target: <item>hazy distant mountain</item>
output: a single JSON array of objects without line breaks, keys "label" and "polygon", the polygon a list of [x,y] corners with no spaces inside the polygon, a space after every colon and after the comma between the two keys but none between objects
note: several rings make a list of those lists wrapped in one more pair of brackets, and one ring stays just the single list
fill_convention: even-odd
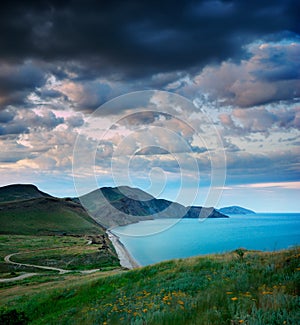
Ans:
[{"label": "hazy distant mountain", "polygon": [[80,199],[84,206],[91,212],[96,221],[106,227],[110,227],[120,225],[124,225],[140,221],[161,218],[182,218],[226,218],[227,216],[217,211],[213,208],[195,207],[185,207],[178,203],[162,199],[157,199],[142,190],[125,186],[117,187],[116,188],[106,187],[99,189],[80,197]]},{"label": "hazy distant mountain", "polygon": [[236,206],[231,206],[227,207],[224,207],[218,210],[220,212],[224,214],[238,214],[242,215],[251,214],[255,214],[255,212],[251,210],[243,208],[244,207]]}]

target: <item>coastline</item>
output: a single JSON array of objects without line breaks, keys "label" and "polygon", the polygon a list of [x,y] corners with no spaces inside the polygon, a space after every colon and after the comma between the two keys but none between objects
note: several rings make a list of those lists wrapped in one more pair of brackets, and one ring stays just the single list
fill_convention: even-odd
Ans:
[{"label": "coastline", "polygon": [[116,251],[122,267],[125,267],[129,269],[132,269],[140,267],[140,266],[137,262],[130,254],[124,245],[119,239],[119,237],[111,232],[111,230],[107,230],[106,232]]}]

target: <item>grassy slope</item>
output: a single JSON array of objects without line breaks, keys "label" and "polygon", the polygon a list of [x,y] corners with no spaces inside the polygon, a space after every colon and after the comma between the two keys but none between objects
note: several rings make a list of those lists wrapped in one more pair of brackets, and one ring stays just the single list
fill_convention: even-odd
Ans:
[{"label": "grassy slope", "polygon": [[39,190],[36,186],[29,184],[12,184],[14,185],[3,186],[5,187],[0,187],[0,202],[5,202],[22,200],[26,200],[36,198],[47,197],[51,197],[50,195]]},{"label": "grassy slope", "polygon": [[74,284],[67,283],[62,287],[57,287],[52,290],[45,290],[41,289],[38,293],[20,294],[6,298],[2,313],[7,315],[11,309],[16,310],[14,318],[19,317],[28,318],[31,324],[170,324],[243,324],[298,324],[300,317],[299,307],[300,277],[300,267],[299,263],[300,249],[271,253],[247,252],[243,258],[234,253],[169,261],[155,265],[104,278],[93,278],[86,283],[82,282]]},{"label": "grassy slope", "polygon": [[[81,205],[68,199],[58,199],[40,191],[34,185],[11,185],[0,188],[0,277],[11,277],[10,272],[19,273],[24,271],[48,273],[32,267],[21,267],[4,262],[3,258],[10,253],[23,252],[13,257],[13,261],[24,263],[65,268],[69,270],[73,270],[114,267],[119,267],[119,262],[114,249],[106,234],[105,229],[97,224],[86,212]],[[97,245],[86,245],[88,239],[97,238]]]},{"label": "grassy slope", "polygon": [[43,234],[60,234],[64,233],[71,234],[90,234],[103,233],[104,229],[97,225],[93,219],[88,216],[81,206],[73,202],[62,199],[50,198],[38,198],[36,199],[6,203],[0,203],[0,233],[5,234],[26,234],[30,235]]}]

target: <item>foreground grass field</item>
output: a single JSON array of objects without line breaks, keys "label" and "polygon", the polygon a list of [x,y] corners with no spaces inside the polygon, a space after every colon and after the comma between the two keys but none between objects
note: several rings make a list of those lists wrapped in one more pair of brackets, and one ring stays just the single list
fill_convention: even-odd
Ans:
[{"label": "foreground grass field", "polygon": [[[249,252],[238,251],[226,254],[176,260],[166,262],[134,270],[103,277],[103,274],[94,274],[76,281],[67,280],[51,288],[47,285],[35,286],[35,291],[30,285],[20,288],[8,288],[0,293],[2,304],[0,315],[0,323],[4,324],[8,319],[17,321],[21,324],[157,324],[217,324],[271,324],[299,324],[300,320],[299,302],[300,282],[300,248],[273,253]],[[5,290],[10,290],[9,294],[5,296]]]}]

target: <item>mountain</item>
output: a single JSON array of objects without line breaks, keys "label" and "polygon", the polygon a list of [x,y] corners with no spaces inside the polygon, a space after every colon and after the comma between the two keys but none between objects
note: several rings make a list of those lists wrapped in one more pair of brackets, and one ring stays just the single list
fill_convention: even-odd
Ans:
[{"label": "mountain", "polygon": [[36,186],[30,185],[11,185],[0,188],[0,234],[7,234],[45,235],[63,234],[68,235],[81,235],[102,234],[106,231],[96,223],[87,213],[81,205],[69,199],[61,199],[52,197],[49,195],[40,191]]},{"label": "mountain", "polygon": [[15,201],[32,199],[37,198],[48,198],[52,197],[50,195],[39,190],[35,185],[27,184],[13,184],[15,185],[10,185],[2,187],[0,187],[0,202],[4,202]]},{"label": "mountain", "polygon": [[218,211],[213,208],[195,207],[197,206],[186,207],[178,203],[169,201],[164,199],[157,199],[142,190],[125,186],[115,187],[105,187],[98,189],[80,197],[81,202],[91,213],[96,221],[107,228],[120,225],[124,225],[144,220],[163,218],[226,218],[227,216]]},{"label": "mountain", "polygon": [[[11,185],[0,188],[0,233],[5,234],[75,234],[77,235],[103,233],[105,228],[133,223],[140,221],[161,218],[221,218],[228,217],[212,208],[196,207],[197,206],[185,207],[181,204],[163,199],[156,199],[151,195],[139,189],[126,186],[122,186],[113,188],[109,187],[104,187],[91,192],[79,198],[72,199],[68,198],[62,199],[53,197],[48,194],[41,191],[34,185],[26,185],[18,184],[16,185]],[[92,219],[83,207],[87,208],[93,217]]]},{"label": "mountain", "polygon": [[251,214],[255,214],[255,212],[251,210],[243,208],[244,207],[236,206],[231,206],[227,207],[224,207],[218,210],[220,212],[224,214],[237,214],[242,215]]}]

